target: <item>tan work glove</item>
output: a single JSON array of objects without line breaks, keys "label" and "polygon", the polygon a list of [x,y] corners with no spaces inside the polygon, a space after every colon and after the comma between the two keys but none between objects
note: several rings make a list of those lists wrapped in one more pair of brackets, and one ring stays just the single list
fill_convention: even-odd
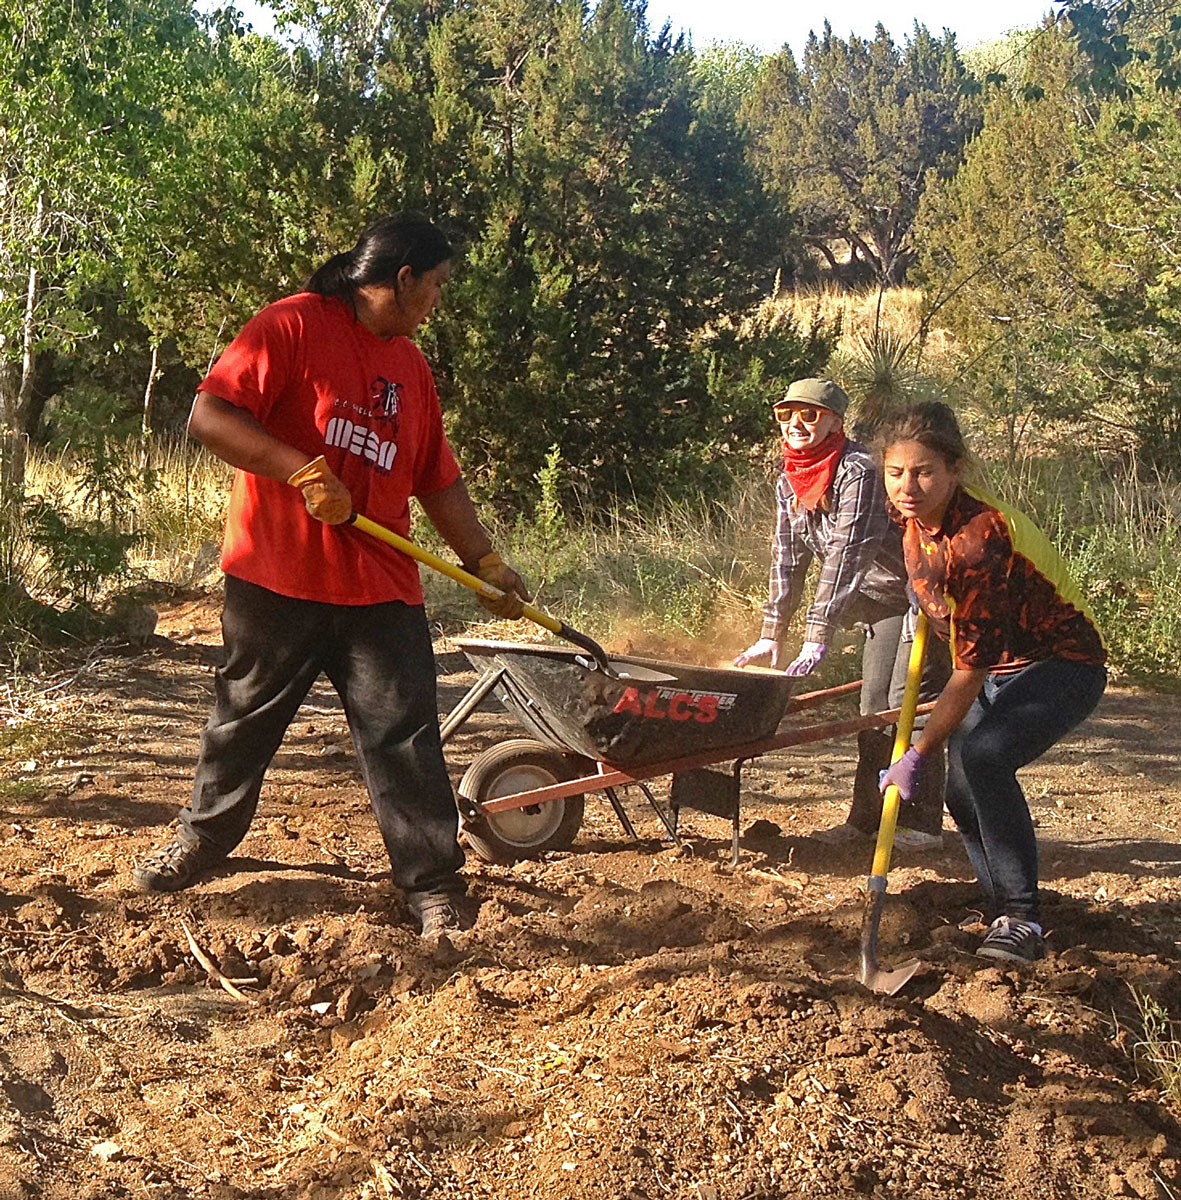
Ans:
[{"label": "tan work glove", "polygon": [[519,575],[507,566],[499,554],[493,551],[480,558],[473,571],[481,580],[500,589],[506,594],[495,600],[478,595],[479,603],[495,616],[506,619],[520,619],[523,615],[522,599],[527,600],[531,598]]},{"label": "tan work glove", "polygon": [[307,510],[311,516],[329,525],[336,525],[346,522],[352,514],[353,508],[350,493],[329,467],[323,455],[306,464],[289,477],[288,484],[301,489]]}]

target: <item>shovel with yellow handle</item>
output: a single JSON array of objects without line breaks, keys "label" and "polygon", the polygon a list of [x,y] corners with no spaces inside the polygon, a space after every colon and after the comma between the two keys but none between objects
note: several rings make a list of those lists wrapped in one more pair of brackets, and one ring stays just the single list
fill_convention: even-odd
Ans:
[{"label": "shovel with yellow handle", "polygon": [[[354,512],[348,521],[355,527],[482,596],[493,601],[500,598],[505,594],[500,589],[358,513]],[[559,637],[581,648],[591,656],[599,669],[612,678],[619,677],[602,646],[587,635],[571,627],[559,619],[529,603],[522,603],[524,616]]]},{"label": "shovel with yellow handle", "polygon": [[[898,787],[892,784],[885,793],[863,914],[860,950],[860,982],[876,993],[891,995],[896,993],[910,980],[922,964],[913,958],[892,971],[882,970],[877,959],[878,933],[887,885],[887,876],[894,842],[900,799]],[[923,667],[929,630],[925,616],[920,612],[917,620],[891,762],[896,763],[909,749],[920,692]]]}]

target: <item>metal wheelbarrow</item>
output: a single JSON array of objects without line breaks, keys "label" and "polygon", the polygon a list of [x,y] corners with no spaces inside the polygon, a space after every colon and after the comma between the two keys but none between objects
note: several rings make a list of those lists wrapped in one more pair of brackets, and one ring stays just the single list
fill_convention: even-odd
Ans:
[{"label": "metal wheelbarrow", "polygon": [[[586,794],[603,794],[628,835],[636,836],[617,794],[622,787],[637,787],[676,843],[678,810],[685,806],[732,820],[732,859],[738,859],[741,768],[746,761],[788,747],[839,737],[896,722],[898,709],[823,724],[799,725],[783,719],[858,691],[861,681],[793,696],[798,680],[778,672],[699,667],[626,656],[615,658],[621,678],[607,677],[573,650],[558,646],[462,639],[457,644],[480,674],[476,683],[446,718],[441,729],[446,742],[490,693],[495,695],[531,737],[506,740],[486,750],[471,764],[460,782],[458,798],[466,842],[485,861],[507,863],[571,845],[581,825]],[[647,782],[666,775],[673,776],[667,808],[658,802]]]},{"label": "metal wheelbarrow", "polygon": [[[613,788],[597,786],[547,801],[488,811],[487,802],[575,780],[606,767],[639,768],[665,762],[700,753],[729,757],[729,747],[773,734],[783,716],[795,681],[781,673],[714,669],[629,656],[613,656],[614,676],[598,670],[575,650],[557,646],[465,639],[457,643],[481,677],[444,723],[442,733],[446,741],[491,691],[532,737],[504,742],[481,754],[460,782],[459,801],[466,841],[486,861],[510,862],[542,851],[569,847],[581,825],[586,790],[603,790],[627,833],[636,836]],[[670,820],[646,788],[645,794],[675,841],[675,808]]]}]

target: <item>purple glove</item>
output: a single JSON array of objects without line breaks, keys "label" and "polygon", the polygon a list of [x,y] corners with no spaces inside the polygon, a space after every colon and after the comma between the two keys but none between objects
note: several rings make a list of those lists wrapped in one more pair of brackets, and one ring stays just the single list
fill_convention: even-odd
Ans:
[{"label": "purple glove", "polygon": [[780,654],[780,645],[777,639],[760,638],[758,641],[734,659],[734,666],[741,668],[762,658],[768,658],[772,668],[778,667]]},{"label": "purple glove", "polygon": [[883,795],[891,784],[897,786],[901,800],[909,801],[915,792],[924,764],[924,758],[918,750],[912,746],[887,770],[881,772],[879,778],[880,788]]},{"label": "purple glove", "polygon": [[785,673],[790,676],[801,676],[810,674],[818,667],[825,656],[827,647],[825,643],[819,643],[804,641],[799,654],[796,658],[786,669]]}]

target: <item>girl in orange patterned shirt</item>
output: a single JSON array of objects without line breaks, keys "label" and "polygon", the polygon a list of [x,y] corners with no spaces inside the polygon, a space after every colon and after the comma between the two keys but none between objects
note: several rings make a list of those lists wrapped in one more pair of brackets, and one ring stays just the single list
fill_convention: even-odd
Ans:
[{"label": "girl in orange patterned shirt", "polygon": [[1015,773],[1044,753],[1093,711],[1106,686],[1105,649],[1087,605],[1059,554],[1033,523],[964,479],[968,453],[953,412],[941,403],[922,403],[902,412],[883,429],[880,439],[887,497],[904,524],[904,554],[912,588],[934,631],[950,642],[954,670],[914,746],[883,776],[882,787],[896,783],[903,798],[914,789],[926,759],[947,742],[949,754],[946,802],[996,917],[977,953],[987,957],[1032,962],[1045,954],[1039,915],[1037,851],[1033,823]]}]

